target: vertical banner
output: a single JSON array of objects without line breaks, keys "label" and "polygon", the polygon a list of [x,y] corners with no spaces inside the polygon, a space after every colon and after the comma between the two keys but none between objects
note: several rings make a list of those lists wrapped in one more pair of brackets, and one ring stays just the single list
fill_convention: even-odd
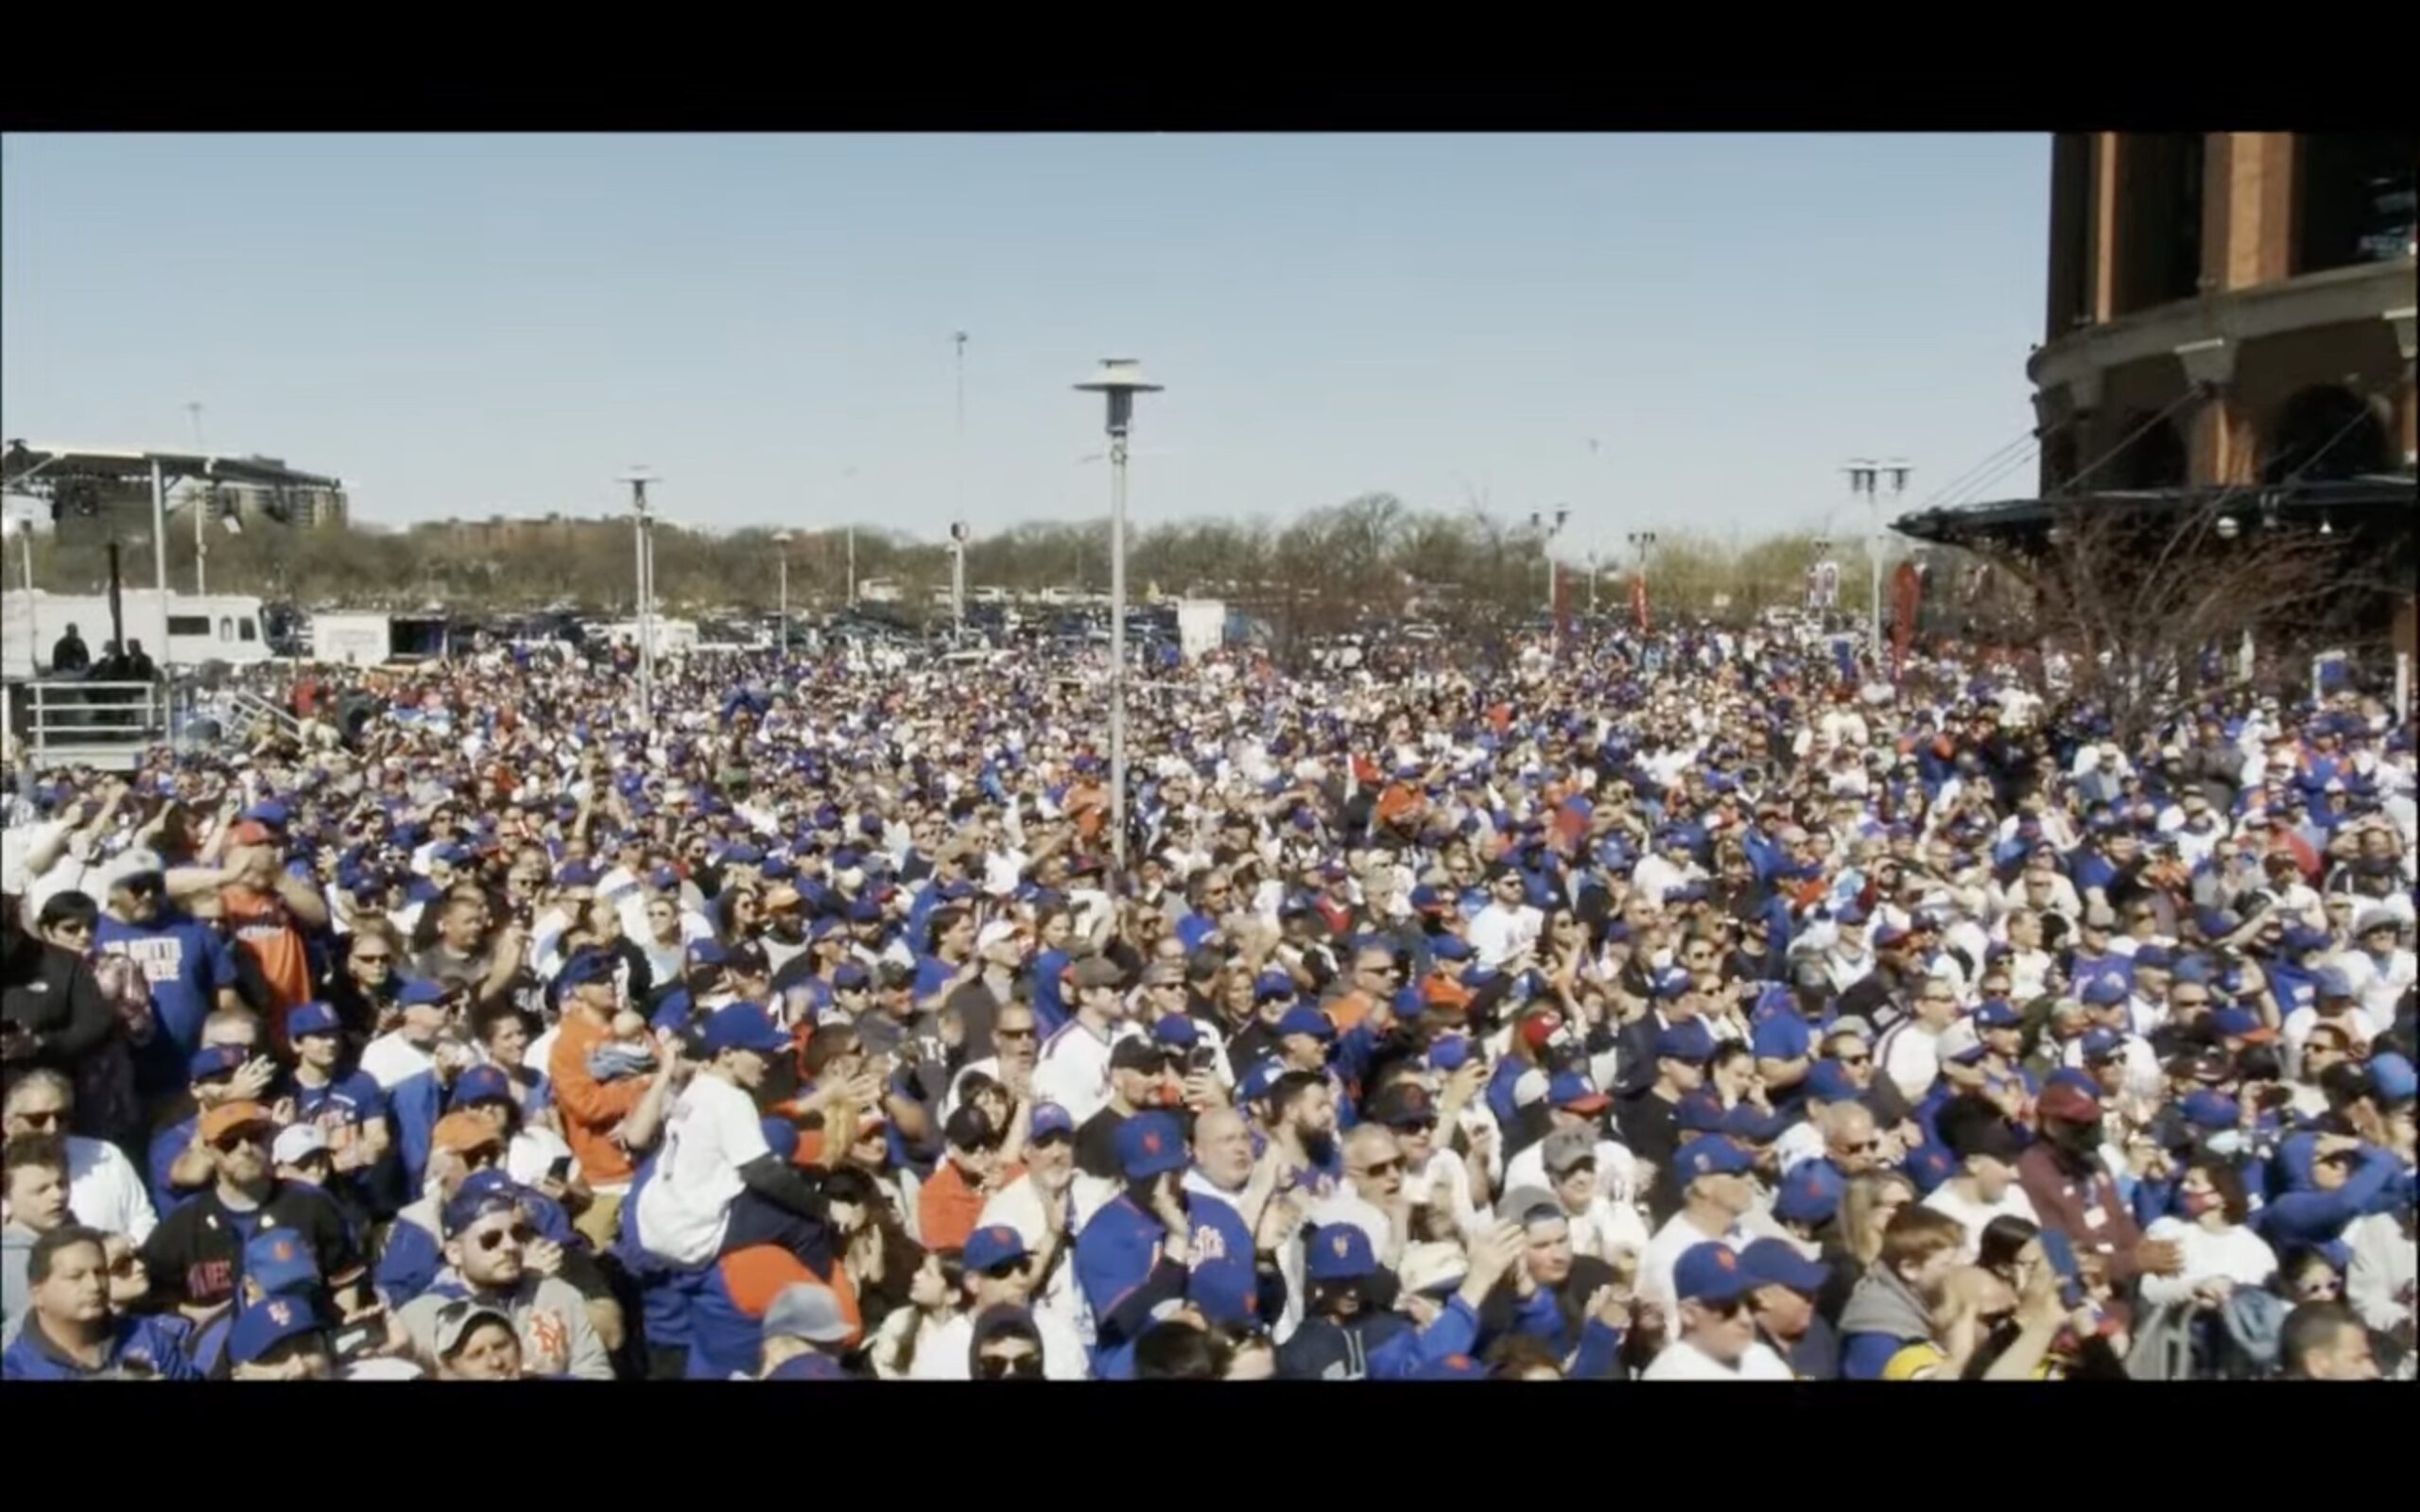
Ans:
[{"label": "vertical banner", "polygon": [[1648,585],[1643,572],[1634,576],[1632,583],[1632,599],[1634,613],[1637,627],[1641,633],[1651,633],[1651,621]]},{"label": "vertical banner", "polygon": [[1903,559],[1894,572],[1892,589],[1893,622],[1892,628],[1892,678],[1894,682],[1900,678],[1916,627],[1923,589],[1923,576],[1915,561]]}]

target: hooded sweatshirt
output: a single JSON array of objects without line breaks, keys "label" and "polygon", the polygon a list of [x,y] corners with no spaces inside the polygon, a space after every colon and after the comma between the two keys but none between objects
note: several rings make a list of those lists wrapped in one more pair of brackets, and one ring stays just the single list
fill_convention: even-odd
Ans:
[{"label": "hooded sweatshirt", "polygon": [[1890,1359],[1908,1344],[1929,1340],[1933,1332],[1928,1309],[1903,1280],[1879,1264],[1869,1271],[1851,1297],[1840,1321],[1842,1378],[1856,1380],[1880,1380]]}]

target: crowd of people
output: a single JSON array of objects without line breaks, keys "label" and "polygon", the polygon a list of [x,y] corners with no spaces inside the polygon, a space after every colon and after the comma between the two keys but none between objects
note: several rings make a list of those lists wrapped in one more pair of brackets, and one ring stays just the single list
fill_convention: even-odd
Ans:
[{"label": "crowd of people", "polygon": [[832,662],[698,658],[659,668],[648,706],[629,668],[521,647],[372,678],[373,713],[207,749],[157,749],[133,773],[39,772],[12,790],[6,834],[5,1378],[1803,1380],[2410,1378],[2414,1361],[2413,731],[2372,697],[2217,694],[2138,733],[2036,694],[2001,659],[1944,649],[1895,679],[1775,636],[1697,628],[1587,636],[1483,661],[1436,644],[1316,675],[1232,650],[1133,679],[1126,833],[1115,829],[1101,664],[1020,652],[876,676]]}]

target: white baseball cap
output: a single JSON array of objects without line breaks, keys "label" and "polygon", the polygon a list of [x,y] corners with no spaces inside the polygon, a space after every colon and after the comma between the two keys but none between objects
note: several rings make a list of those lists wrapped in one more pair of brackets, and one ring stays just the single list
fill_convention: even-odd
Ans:
[{"label": "white baseball cap", "polygon": [[277,1165],[295,1165],[314,1154],[328,1152],[330,1146],[326,1132],[316,1124],[298,1123],[287,1126],[277,1134],[271,1148],[272,1162]]}]

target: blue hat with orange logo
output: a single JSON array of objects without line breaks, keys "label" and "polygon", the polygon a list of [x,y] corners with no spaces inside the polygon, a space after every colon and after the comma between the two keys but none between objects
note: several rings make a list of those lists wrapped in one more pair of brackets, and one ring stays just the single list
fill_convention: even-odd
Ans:
[{"label": "blue hat with orange logo", "polygon": [[1310,1280],[1334,1280],[1355,1279],[1373,1275],[1378,1267],[1369,1236],[1357,1226],[1349,1222],[1327,1225],[1317,1229],[1306,1243],[1306,1269]]},{"label": "blue hat with orange logo", "polygon": [[977,1228],[968,1237],[961,1253],[961,1260],[965,1269],[972,1272],[989,1272],[1006,1264],[1025,1259],[1028,1251],[1021,1233],[1013,1228],[1004,1225],[992,1225]]},{"label": "blue hat with orange logo", "polygon": [[246,1243],[243,1257],[244,1277],[269,1297],[310,1297],[322,1280],[315,1255],[299,1231],[280,1227],[259,1231]]},{"label": "blue hat with orange logo", "polygon": [[1132,1118],[1118,1127],[1115,1137],[1115,1147],[1121,1170],[1131,1179],[1147,1178],[1185,1167],[1190,1158],[1175,1120],[1163,1112],[1148,1111]]},{"label": "blue hat with orange logo", "polygon": [[303,1300],[288,1297],[273,1297],[238,1314],[229,1332],[226,1348],[229,1360],[239,1365],[255,1365],[279,1346],[296,1338],[320,1331],[322,1325],[318,1310]]},{"label": "blue hat with orange logo", "polygon": [[1828,1221],[1837,1213],[1845,1189],[1845,1180],[1838,1170],[1823,1160],[1807,1160],[1793,1168],[1773,1197],[1772,1215],[1783,1222],[1818,1226]]},{"label": "blue hat with orange logo", "polygon": [[1685,1302],[1726,1303],[1735,1300],[1758,1285],[1736,1251],[1720,1241],[1697,1244],[1682,1253],[1673,1270],[1674,1298]]}]

